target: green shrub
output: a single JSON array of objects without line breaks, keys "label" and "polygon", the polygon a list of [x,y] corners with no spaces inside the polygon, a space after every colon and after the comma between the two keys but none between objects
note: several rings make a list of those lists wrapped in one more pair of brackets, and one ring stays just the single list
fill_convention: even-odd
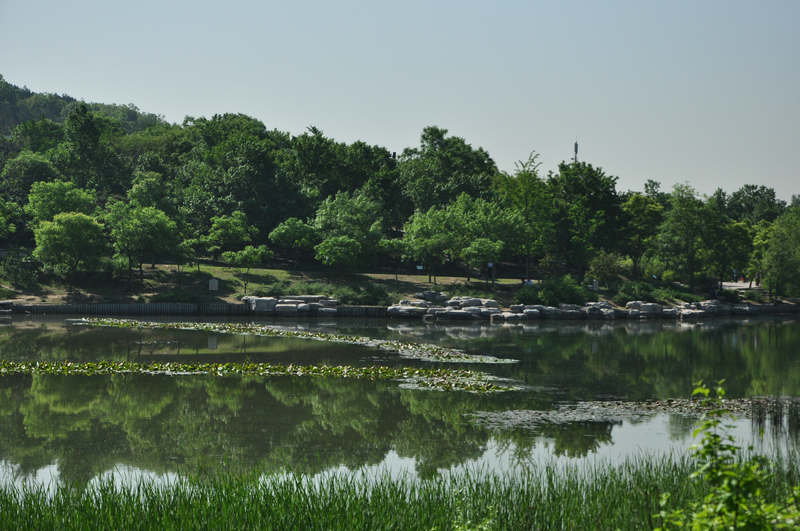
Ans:
[{"label": "green shrub", "polygon": [[661,275],[661,280],[666,283],[670,283],[676,281],[677,279],[677,273],[673,270],[669,269],[671,270],[665,270]]},{"label": "green shrub", "polygon": [[514,297],[514,301],[519,304],[531,305],[538,304],[543,304],[540,296],[539,295],[539,289],[537,286],[529,285],[525,285],[517,290]]},{"label": "green shrub", "polygon": [[738,303],[741,299],[741,298],[737,291],[733,290],[722,289],[718,294],[717,298],[722,301],[730,303]]},{"label": "green shrub", "polygon": [[589,300],[595,300],[595,295],[590,291],[582,286],[570,275],[562,276],[564,277],[543,280],[539,284],[531,286],[524,286],[518,289],[514,298],[515,302],[522,304],[541,304],[545,305],[556,306],[561,303],[574,304],[582,304]]},{"label": "green shrub", "polygon": [[695,429],[695,436],[702,434],[701,442],[693,447],[693,453],[698,466],[689,478],[704,484],[710,492],[704,497],[689,504],[688,508],[668,509],[670,493],[663,494],[661,500],[662,510],[655,516],[661,518],[666,529],[797,529],[800,524],[800,486],[795,486],[791,495],[777,503],[768,501],[765,494],[768,490],[770,467],[764,456],[745,457],[730,432],[734,425],[725,423],[733,418],[730,412],[723,407],[725,392],[720,381],[714,394],[700,382],[692,395],[702,398],[709,410],[700,426]]},{"label": "green shrub", "polygon": [[392,303],[392,299],[385,289],[380,286],[372,284],[368,284],[364,286],[355,288],[341,288],[333,291],[332,296],[344,304],[375,305],[383,305],[387,306]]},{"label": "green shrub", "polygon": [[14,286],[23,289],[31,289],[35,287],[39,280],[40,265],[29,253],[20,253],[12,251],[0,260],[0,271],[5,279],[9,281]]},{"label": "green shrub", "polygon": [[623,260],[621,256],[616,253],[601,251],[590,261],[587,277],[597,279],[600,284],[607,286],[613,286],[619,281],[619,277],[623,271]]},{"label": "green shrub", "polygon": [[667,303],[671,303],[676,300],[691,302],[696,302],[703,299],[701,297],[681,290],[673,286],[665,285],[658,285],[640,281],[626,281],[619,286],[616,293],[611,297],[614,302],[619,305],[624,305],[630,301],[638,300],[650,302]]},{"label": "green shrub", "polygon": [[637,300],[653,302],[655,300],[653,294],[653,289],[651,285],[645,282],[635,281],[626,281],[619,286],[617,292],[612,298],[615,303],[623,307],[627,302]]}]

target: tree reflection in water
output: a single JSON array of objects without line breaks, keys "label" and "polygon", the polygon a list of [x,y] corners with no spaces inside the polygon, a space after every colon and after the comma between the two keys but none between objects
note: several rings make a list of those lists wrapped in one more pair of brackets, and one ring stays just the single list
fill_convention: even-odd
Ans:
[{"label": "tree reflection in water", "polygon": [[[84,376],[0,376],[0,459],[14,465],[19,475],[28,475],[56,461],[63,479],[81,483],[120,463],[159,473],[175,471],[196,475],[224,467],[268,471],[289,470],[311,474],[341,465],[353,468],[380,463],[390,451],[413,460],[421,478],[481,456],[492,441],[523,462],[543,440],[557,456],[582,457],[610,443],[614,423],[598,421],[544,425],[528,430],[491,431],[473,423],[467,413],[524,409],[549,410],[559,402],[613,398],[634,399],[685,397],[694,381],[726,379],[730,396],[800,396],[800,324],[773,319],[747,322],[730,320],[682,328],[673,323],[574,323],[511,327],[419,325],[346,324],[342,331],[376,337],[414,337],[479,353],[519,359],[518,365],[480,367],[486,371],[528,382],[530,390],[491,396],[401,389],[396,383],[327,378],[277,377],[272,378],[144,375]],[[33,321],[0,329],[0,357],[7,359],[75,360],[198,357],[209,361],[264,360],[272,362],[374,363],[374,352],[365,348],[330,346],[323,342],[220,335],[213,342],[202,332],[69,328],[59,322]],[[796,450],[800,444],[800,412],[796,401],[753,412],[753,431]],[[692,419],[674,415],[667,423],[668,438],[682,441],[692,429]]]}]

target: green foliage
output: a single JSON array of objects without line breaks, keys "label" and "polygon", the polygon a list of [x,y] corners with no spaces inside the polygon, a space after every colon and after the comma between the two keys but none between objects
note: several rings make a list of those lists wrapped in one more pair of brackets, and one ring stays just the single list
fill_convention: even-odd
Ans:
[{"label": "green foliage", "polygon": [[774,189],[761,185],[746,184],[731,194],[727,202],[728,215],[737,221],[745,221],[751,226],[763,221],[771,222],[778,218],[786,210],[786,203],[776,198]]},{"label": "green foliage", "polygon": [[328,237],[314,248],[316,252],[315,258],[322,263],[328,266],[340,269],[348,269],[355,268],[359,263],[359,258],[362,252],[362,246],[357,240],[345,235]]},{"label": "green foliage", "polygon": [[292,217],[285,220],[278,225],[269,235],[269,239],[274,245],[288,249],[290,248],[299,249],[312,249],[318,242],[318,238],[315,229],[311,226],[297,218]]},{"label": "green foliage", "polygon": [[[20,141],[23,147],[37,151],[46,149],[50,146],[44,139],[58,138],[62,133],[59,128],[54,126],[53,122],[61,123],[77,103],[76,99],[67,95],[35,93],[26,88],[21,88],[7,82],[0,75],[0,101],[2,101],[2,112],[0,112],[0,137],[10,133],[15,140]],[[98,103],[90,103],[87,107],[115,121],[127,132],[138,131],[164,121],[154,114],[143,113],[133,105],[114,105]],[[22,126],[36,124],[33,132],[28,128]]]},{"label": "green foliage", "polygon": [[676,300],[688,302],[697,302],[703,299],[702,297],[682,290],[667,284],[659,284],[641,281],[625,281],[620,284],[611,298],[617,305],[625,305],[627,302],[636,300],[666,304],[671,304]]},{"label": "green foliage", "polygon": [[165,213],[152,207],[141,207],[134,203],[113,202],[108,205],[106,215],[107,223],[111,229],[111,237],[115,254],[125,262],[129,271],[138,266],[141,274],[142,263],[148,262],[153,264],[160,260],[168,260],[174,257],[177,251],[183,252],[187,249],[178,246],[180,241],[176,223],[169,218]]},{"label": "green foliage", "polygon": [[532,153],[527,160],[517,162],[514,174],[499,173],[495,178],[493,188],[501,205],[514,211],[519,216],[514,233],[519,236],[512,243],[512,251],[525,256],[526,277],[529,277],[530,257],[544,253],[555,236],[554,204],[552,194],[546,183],[539,175],[538,153]]},{"label": "green foliage", "polygon": [[343,304],[360,305],[388,305],[392,303],[392,298],[383,287],[373,284],[368,284],[361,286],[333,286],[329,291],[330,296],[334,298]]},{"label": "green foliage", "polygon": [[546,251],[554,256],[570,270],[582,275],[590,257],[599,250],[615,251],[622,246],[623,216],[620,197],[615,188],[617,178],[605,174],[602,169],[583,162],[561,163],[557,174],[549,174],[547,181],[548,189],[553,198],[553,212],[554,232]]},{"label": "green foliage", "polygon": [[24,224],[22,218],[22,210],[17,203],[0,199],[0,240],[6,239],[16,232],[18,227]]},{"label": "green foliage", "polygon": [[262,264],[271,258],[273,254],[265,245],[257,246],[248,245],[243,249],[239,251],[228,251],[224,253],[222,257],[224,262],[239,269],[242,274],[242,281],[245,295],[247,294],[248,274],[251,268]]},{"label": "green foliage", "polygon": [[587,277],[597,279],[600,284],[607,286],[617,285],[619,277],[623,272],[623,258],[616,253],[601,251],[589,262],[589,269],[587,273]]},{"label": "green foliage", "polygon": [[34,289],[38,282],[40,268],[40,264],[36,261],[30,253],[17,250],[10,250],[0,261],[0,270],[2,277],[14,286],[24,290]]},{"label": "green foliage", "polygon": [[447,258],[446,252],[450,247],[450,241],[448,235],[443,229],[447,224],[447,213],[443,210],[431,207],[427,212],[416,211],[404,227],[403,245],[409,258],[424,266],[430,272],[435,272],[437,267],[443,264]]},{"label": "green foliage", "polygon": [[710,389],[699,383],[692,396],[702,397],[709,410],[701,424],[695,429],[694,436],[702,435],[700,443],[693,446],[693,453],[698,466],[691,476],[694,480],[703,482],[710,492],[700,501],[693,501],[687,509],[666,510],[670,496],[668,492],[661,499],[662,510],[657,516],[661,518],[666,529],[681,529],[689,527],[693,529],[796,529],[800,523],[800,486],[796,486],[792,495],[785,500],[774,503],[767,500],[765,493],[768,481],[769,469],[766,459],[760,456],[744,458],[730,431],[734,426],[726,423],[733,417],[724,407],[725,391],[720,381],[712,395]]},{"label": "green foliage", "polygon": [[704,227],[703,214],[703,203],[697,196],[695,190],[686,184],[676,184],[670,197],[670,208],[665,215],[656,238],[656,253],[666,265],[680,275],[680,279],[686,281],[692,288],[695,283],[695,275],[701,270],[700,255]]},{"label": "green foliage", "polygon": [[339,192],[334,196],[328,197],[320,204],[312,223],[315,232],[322,238],[322,242],[315,246],[316,259],[328,266],[340,268],[350,268],[356,265],[373,262],[383,233],[379,204],[362,193]]},{"label": "green foliage", "polygon": [[209,253],[216,257],[223,252],[236,250],[240,248],[250,241],[257,231],[256,228],[247,224],[247,217],[245,213],[241,211],[234,211],[230,216],[216,216],[211,219],[212,224],[208,234],[204,238]]},{"label": "green foliage", "polygon": [[34,183],[28,196],[28,202],[25,208],[26,213],[31,217],[34,225],[42,221],[51,220],[59,213],[72,212],[78,212],[89,215],[94,211],[96,200],[94,192],[81,189],[77,187],[71,182],[61,181],[42,182]]},{"label": "green foliage", "polygon": [[590,291],[579,284],[571,275],[568,274],[561,277],[543,280],[539,284],[524,286],[518,289],[515,295],[515,301],[520,304],[539,304],[551,306],[557,306],[562,303],[567,304],[583,304],[588,301],[595,300],[596,296]]},{"label": "green foliage", "polygon": [[163,177],[160,173],[152,171],[143,172],[139,171],[134,174],[132,183],[127,192],[127,196],[130,201],[142,206],[147,206],[159,209],[166,212],[171,211],[175,209],[172,203],[174,195],[167,185]]},{"label": "green foliage", "polygon": [[748,264],[753,245],[753,238],[747,223],[730,220],[726,212],[725,193],[718,189],[716,193],[706,201],[703,211],[704,222],[703,245],[700,255],[707,273],[720,282],[730,279],[734,271],[743,271]]},{"label": "green foliage", "polygon": [[502,251],[504,245],[502,241],[493,241],[487,238],[477,238],[461,251],[461,256],[466,263],[472,268],[479,269],[486,267],[487,262],[494,262],[498,260]]},{"label": "green foliage", "polygon": [[398,168],[400,179],[403,185],[403,195],[410,200],[415,210],[425,211],[432,207],[445,205],[463,194],[475,197],[485,196],[490,188],[492,177],[498,172],[495,163],[483,148],[474,149],[461,137],[447,136],[447,130],[432,125],[423,129],[419,148],[408,148],[403,152]]},{"label": "green foliage", "polygon": [[105,251],[106,245],[104,227],[86,214],[73,212],[59,213],[50,221],[41,221],[34,231],[36,244],[33,256],[47,267],[67,278],[80,269],[91,271],[97,266]]},{"label": "green foliage", "polygon": [[40,154],[24,150],[14,158],[6,162],[0,173],[0,190],[8,197],[20,203],[26,200],[33,184],[41,181],[48,182],[58,179],[62,176],[48,159]]},{"label": "green foliage", "polygon": [[781,295],[800,295],[800,208],[793,207],[777,219],[769,231],[767,243],[763,253],[762,269],[764,273],[765,284],[775,293]]},{"label": "green foliage", "polygon": [[[182,124],[170,124],[131,105],[86,104],[67,96],[35,93],[0,80],[0,191],[8,205],[25,203],[29,221],[0,211],[0,235],[7,245],[32,247],[34,225],[65,211],[91,215],[110,198],[127,198],[131,203],[165,212],[185,236],[206,242],[194,250],[218,256],[265,238],[300,265],[317,253],[320,260],[337,267],[372,266],[380,254],[412,260],[434,274],[445,265],[465,265],[465,271],[487,261],[513,262],[517,271],[524,259],[525,275],[555,276],[569,272],[582,278],[588,269],[604,283],[614,279],[614,264],[606,259],[616,252],[632,262],[632,279],[653,278],[699,286],[704,278],[723,280],[743,270],[751,278],[763,278],[774,292],[785,295],[799,294],[800,262],[793,257],[787,207],[769,186],[746,185],[729,195],[719,190],[704,202],[689,185],[679,185],[669,194],[661,192],[659,182],[647,181],[642,192],[618,192],[616,178],[587,163],[563,163],[543,179],[537,153],[518,164],[513,174],[500,173],[488,153],[438,127],[425,127],[418,146],[404,150],[399,159],[385,148],[360,142],[339,143],[312,126],[300,136],[266,128],[260,120],[241,114],[222,114],[207,118],[187,117]],[[344,250],[358,252],[348,265]],[[314,248],[329,238],[321,254]]]},{"label": "green foliage", "polygon": [[640,273],[639,265],[644,254],[651,245],[663,216],[664,207],[658,200],[651,196],[639,193],[631,193],[622,205],[622,210],[627,218],[624,233],[624,243],[623,248],[631,257],[633,261],[633,275],[637,277]]}]

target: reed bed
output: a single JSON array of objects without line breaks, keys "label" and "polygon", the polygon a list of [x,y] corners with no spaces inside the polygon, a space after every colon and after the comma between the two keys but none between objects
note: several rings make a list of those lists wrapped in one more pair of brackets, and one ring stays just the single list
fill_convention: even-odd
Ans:
[{"label": "reed bed", "polygon": [[[647,529],[659,524],[654,514],[658,512],[660,493],[671,492],[670,507],[682,507],[706,494],[707,486],[689,477],[696,463],[688,456],[640,457],[616,465],[590,462],[579,465],[540,464],[503,476],[491,472],[470,471],[448,474],[428,481],[407,477],[393,478],[389,474],[339,473],[313,478],[288,475],[260,477],[250,475],[218,476],[161,483],[149,480],[121,487],[106,479],[83,487],[63,485],[52,487],[30,484],[0,486],[0,529],[410,529]],[[800,480],[800,464],[796,461],[774,464],[766,497],[779,500]]]}]

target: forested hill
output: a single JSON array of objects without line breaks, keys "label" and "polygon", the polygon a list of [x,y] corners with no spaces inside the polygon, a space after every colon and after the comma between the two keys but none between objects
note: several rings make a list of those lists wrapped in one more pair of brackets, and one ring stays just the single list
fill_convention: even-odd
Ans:
[{"label": "forested hill", "polygon": [[617,190],[617,178],[587,162],[562,162],[556,170],[541,176],[536,155],[519,164],[513,173],[500,172],[488,152],[437,126],[423,127],[418,145],[396,154],[379,145],[337,142],[313,126],[299,136],[266,127],[261,121],[239,113],[187,119],[173,125],[129,106],[86,104],[69,97],[35,93],[0,81],[0,248],[13,249],[25,267],[0,265],[0,276],[33,269],[69,278],[80,272],[126,273],[144,263],[187,262],[199,256],[241,264],[264,264],[272,255],[297,266],[363,270],[423,265],[425,272],[461,270],[466,276],[484,271],[488,263],[501,264],[506,275],[583,279],[585,274],[609,284],[621,276],[700,286],[742,274],[763,279],[778,292],[800,294],[800,200],[788,205],[767,185],[748,185],[702,198],[688,183],[663,192],[658,182],[648,181],[643,191]]},{"label": "forested hill", "polygon": [[[20,88],[9,83],[0,74],[0,135],[7,135],[18,125],[26,122],[47,119],[58,123],[62,123],[79,102],[71,96],[45,93],[35,93],[24,87]],[[125,132],[129,133],[146,129],[163,121],[160,117],[154,114],[141,112],[134,104],[122,105],[98,103],[86,103],[89,109],[109,118],[116,120]]]}]

